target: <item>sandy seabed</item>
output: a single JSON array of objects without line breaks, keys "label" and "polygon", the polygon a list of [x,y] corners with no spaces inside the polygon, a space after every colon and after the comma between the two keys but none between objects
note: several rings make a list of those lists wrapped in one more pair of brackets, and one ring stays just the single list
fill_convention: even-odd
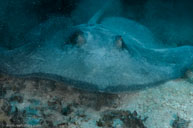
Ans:
[{"label": "sandy seabed", "polygon": [[18,78],[2,74],[0,76],[0,126],[5,127],[32,127],[51,128],[55,127],[74,128],[98,128],[96,127],[113,128],[193,128],[193,74],[190,70],[186,75],[187,77],[182,79],[172,80],[158,86],[137,91],[131,92],[127,92],[116,94],[109,94],[93,92],[89,92],[73,88],[69,86],[59,82],[49,80],[34,78]]}]

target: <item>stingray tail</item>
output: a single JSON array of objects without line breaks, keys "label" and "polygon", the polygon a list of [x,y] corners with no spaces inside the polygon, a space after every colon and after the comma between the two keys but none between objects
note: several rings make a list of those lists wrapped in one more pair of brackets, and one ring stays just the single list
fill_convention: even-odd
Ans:
[{"label": "stingray tail", "polygon": [[96,24],[100,19],[105,12],[108,7],[112,4],[114,0],[108,0],[106,4],[92,17],[89,21],[88,24],[91,25]]}]

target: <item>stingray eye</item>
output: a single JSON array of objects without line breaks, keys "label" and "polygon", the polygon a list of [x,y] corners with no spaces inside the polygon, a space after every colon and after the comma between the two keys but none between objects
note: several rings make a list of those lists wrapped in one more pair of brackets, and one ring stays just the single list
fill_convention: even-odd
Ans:
[{"label": "stingray eye", "polygon": [[123,37],[119,35],[115,37],[115,42],[114,40],[115,46],[119,49],[123,49],[125,45],[124,42],[122,38]]},{"label": "stingray eye", "polygon": [[76,31],[71,35],[69,39],[69,43],[72,44],[80,46],[86,43],[86,39],[84,35],[84,32],[83,32],[79,30]]}]

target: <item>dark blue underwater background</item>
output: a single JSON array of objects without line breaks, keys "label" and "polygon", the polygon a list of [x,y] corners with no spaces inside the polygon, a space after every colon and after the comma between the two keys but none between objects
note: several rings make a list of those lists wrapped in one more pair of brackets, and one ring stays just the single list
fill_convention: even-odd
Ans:
[{"label": "dark blue underwater background", "polygon": [[[95,14],[98,9],[103,6],[104,2],[103,0],[99,0],[95,1],[91,0],[29,0],[31,1],[25,0],[1,0],[0,7],[0,46],[10,49],[21,46],[23,44],[27,43],[27,39],[25,39],[25,34],[35,27],[39,24],[53,17],[58,17],[65,16],[70,25],[81,24],[86,22]],[[193,16],[193,9],[191,0],[155,0],[121,0],[120,2],[117,0],[117,3],[114,4],[105,15],[106,16],[122,16],[128,18],[133,19],[143,24],[153,31],[154,35],[166,43],[182,45],[183,44],[188,44],[192,42],[192,37],[191,33]],[[183,28],[184,25],[186,29]]]}]

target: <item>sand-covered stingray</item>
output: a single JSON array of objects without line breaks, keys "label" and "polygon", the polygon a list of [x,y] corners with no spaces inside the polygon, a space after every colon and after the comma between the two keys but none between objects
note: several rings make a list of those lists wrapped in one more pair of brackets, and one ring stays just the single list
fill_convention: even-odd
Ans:
[{"label": "sand-covered stingray", "polygon": [[57,32],[44,41],[35,41],[15,49],[11,50],[0,48],[0,70],[3,72],[14,75],[23,76],[30,76],[41,77],[63,81],[70,85],[80,88],[91,90],[109,92],[125,91],[134,89],[143,88],[157,84],[175,78],[181,77],[188,68],[192,65],[193,59],[193,46],[184,46],[172,48],[166,48],[165,47],[156,42],[151,32],[144,26],[134,21],[119,17],[101,18],[106,7],[104,7],[86,24],[71,27],[62,31]]}]

